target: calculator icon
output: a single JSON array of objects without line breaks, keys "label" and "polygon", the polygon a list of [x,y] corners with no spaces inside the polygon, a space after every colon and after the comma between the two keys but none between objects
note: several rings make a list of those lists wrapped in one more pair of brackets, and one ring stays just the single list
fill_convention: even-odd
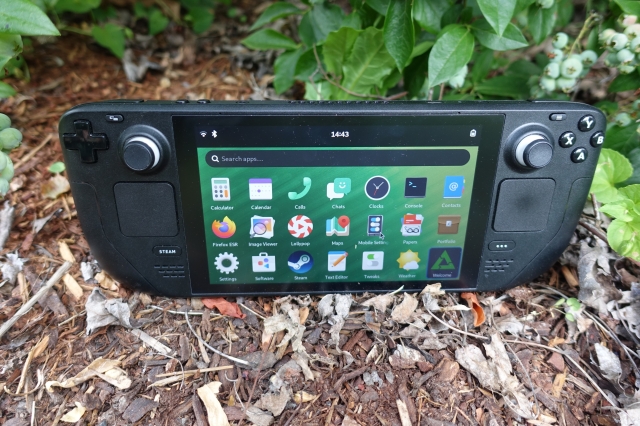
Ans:
[{"label": "calculator icon", "polygon": [[212,181],[212,187],[213,201],[230,201],[230,183],[228,178],[212,178],[211,183]]}]

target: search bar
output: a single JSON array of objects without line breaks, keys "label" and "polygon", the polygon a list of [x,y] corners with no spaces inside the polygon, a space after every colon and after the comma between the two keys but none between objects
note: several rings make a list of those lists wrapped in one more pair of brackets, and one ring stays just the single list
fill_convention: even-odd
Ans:
[{"label": "search bar", "polygon": [[339,166],[461,166],[467,164],[470,159],[470,153],[465,149],[401,149],[387,150],[365,149],[307,150],[235,150],[215,149],[207,152],[205,159],[208,165],[214,168],[231,167],[316,167]]}]

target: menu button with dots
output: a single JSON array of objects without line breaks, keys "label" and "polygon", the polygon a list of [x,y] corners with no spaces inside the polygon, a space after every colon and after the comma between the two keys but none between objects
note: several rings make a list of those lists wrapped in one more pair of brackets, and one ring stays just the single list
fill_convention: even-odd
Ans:
[{"label": "menu button with dots", "polygon": [[492,251],[510,251],[514,249],[515,247],[515,242],[513,241],[492,241],[489,245],[489,250]]}]

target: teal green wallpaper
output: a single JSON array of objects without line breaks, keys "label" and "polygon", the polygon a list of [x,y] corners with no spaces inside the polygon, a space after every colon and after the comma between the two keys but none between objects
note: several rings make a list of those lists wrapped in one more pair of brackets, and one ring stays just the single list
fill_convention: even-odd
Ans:
[{"label": "teal green wallpaper", "polygon": [[[211,284],[277,282],[386,281],[458,278],[467,226],[478,147],[465,147],[472,157],[465,166],[351,167],[297,167],[211,168],[203,159],[209,148],[199,148],[198,152],[209,275]],[[350,148],[334,148],[341,155],[349,155]],[[408,155],[415,149],[436,149],[436,147],[407,149]]]}]

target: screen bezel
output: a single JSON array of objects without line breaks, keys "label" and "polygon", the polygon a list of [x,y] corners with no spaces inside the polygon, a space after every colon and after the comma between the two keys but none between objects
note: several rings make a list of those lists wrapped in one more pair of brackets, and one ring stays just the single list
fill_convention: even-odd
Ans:
[{"label": "screen bezel", "polygon": [[[177,157],[183,219],[192,291],[193,295],[218,294],[270,294],[360,292],[389,292],[404,286],[404,291],[421,291],[427,284],[441,282],[443,287],[454,291],[474,290],[476,286],[487,224],[504,124],[504,114],[480,114],[466,115],[454,114],[396,115],[392,116],[344,114],[292,115],[281,114],[267,115],[204,115],[172,116]],[[447,140],[446,146],[479,146],[467,229],[459,280],[439,280],[360,282],[304,282],[241,284],[237,283],[221,284],[210,284],[203,221],[203,209],[195,133],[198,128],[216,126],[272,126],[276,127],[297,126],[324,126],[329,125],[341,129],[351,126],[435,126],[444,125],[471,126],[481,129],[475,142],[471,139],[457,141]],[[317,147],[345,146],[345,140],[315,140],[311,143],[287,142],[282,138],[282,142],[270,144],[269,147]],[[419,145],[395,139],[375,146],[444,146],[441,142],[427,141]],[[260,147],[256,137],[256,143],[243,143],[242,147]],[[352,146],[372,147],[371,143]]]}]

